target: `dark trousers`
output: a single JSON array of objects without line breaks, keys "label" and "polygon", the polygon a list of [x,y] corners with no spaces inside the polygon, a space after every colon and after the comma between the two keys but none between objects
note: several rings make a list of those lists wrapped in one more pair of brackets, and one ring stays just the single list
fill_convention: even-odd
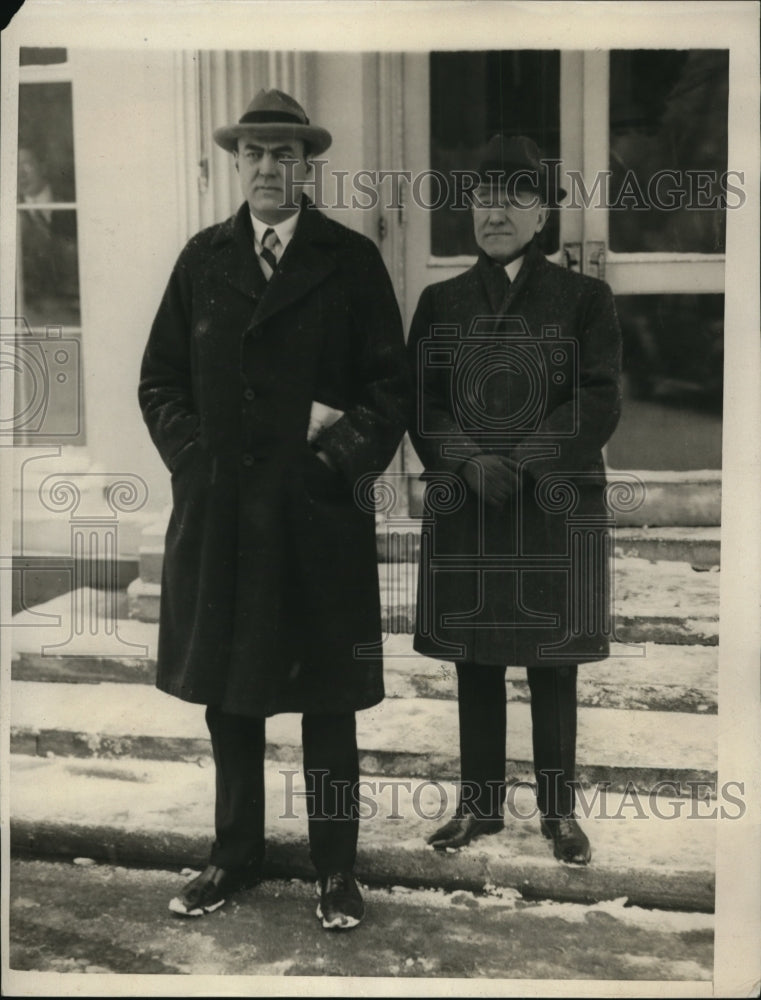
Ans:
[{"label": "dark trousers", "polygon": [[[328,715],[302,715],[302,740],[310,850],[313,863],[321,877],[340,871],[351,871],[354,867],[358,834],[357,788],[359,779],[359,766],[354,713]],[[265,719],[226,713],[210,705],[206,712],[216,769],[215,837],[209,863],[228,869],[248,867],[255,872],[261,871],[265,849],[264,825],[265,821]]]},{"label": "dark trousers", "polygon": [[[505,667],[457,663],[461,775],[460,812],[491,818],[502,815],[505,797],[506,717]],[[543,816],[573,816],[577,719],[576,683],[578,670],[575,666],[527,668],[527,678],[531,696],[532,737],[538,806]]]}]

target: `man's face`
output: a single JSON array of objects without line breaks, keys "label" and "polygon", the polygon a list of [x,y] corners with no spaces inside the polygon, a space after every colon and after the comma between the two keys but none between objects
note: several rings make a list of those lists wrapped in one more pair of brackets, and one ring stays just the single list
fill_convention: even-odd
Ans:
[{"label": "man's face", "polygon": [[[307,178],[312,166],[306,162],[303,142],[299,140],[275,141],[238,139],[238,150],[234,155],[242,192],[253,214],[263,222],[273,225],[292,215],[299,205],[304,182]],[[299,160],[286,168],[283,160]]]},{"label": "man's face", "polygon": [[37,195],[45,184],[45,179],[35,154],[28,148],[20,147],[18,151],[18,163],[17,168],[19,193],[23,197]]},{"label": "man's face", "polygon": [[506,263],[515,258],[529,242],[544,226],[548,216],[548,210],[534,191],[519,189],[509,193],[503,189],[481,185],[474,191],[473,214],[475,238],[478,245],[487,254],[501,263]]}]

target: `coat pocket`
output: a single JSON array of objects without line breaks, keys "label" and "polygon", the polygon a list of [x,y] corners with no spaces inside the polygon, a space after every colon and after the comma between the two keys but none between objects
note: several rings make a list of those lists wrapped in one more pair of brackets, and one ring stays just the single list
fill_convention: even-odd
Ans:
[{"label": "coat pocket", "polygon": [[173,477],[185,468],[185,466],[191,462],[193,457],[197,453],[199,446],[199,440],[196,433],[186,444],[185,443],[175,455],[172,461],[171,470],[171,476]]},{"label": "coat pocket", "polygon": [[316,501],[336,503],[342,501],[346,502],[351,500],[351,489],[341,473],[331,468],[319,457],[314,449],[308,447],[303,462],[304,487],[309,498]]}]

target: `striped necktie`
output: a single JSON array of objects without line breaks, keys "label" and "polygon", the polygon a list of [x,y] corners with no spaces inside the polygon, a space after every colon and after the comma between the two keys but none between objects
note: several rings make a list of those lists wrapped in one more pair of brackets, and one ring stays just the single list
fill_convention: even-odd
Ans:
[{"label": "striped necktie", "polygon": [[265,276],[269,279],[276,268],[278,263],[278,252],[281,247],[281,244],[276,232],[273,228],[267,228],[264,233],[262,239],[262,249],[259,257],[265,262],[270,271],[265,268]]}]

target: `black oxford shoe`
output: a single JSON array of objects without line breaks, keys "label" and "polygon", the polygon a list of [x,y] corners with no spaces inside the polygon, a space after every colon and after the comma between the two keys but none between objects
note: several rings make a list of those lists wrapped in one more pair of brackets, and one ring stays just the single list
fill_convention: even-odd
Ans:
[{"label": "black oxford shoe", "polygon": [[544,837],[552,841],[554,855],[558,860],[568,863],[580,865],[585,865],[589,864],[592,854],[589,840],[580,827],[576,819],[571,817],[552,819],[542,817],[540,825],[541,831]]},{"label": "black oxford shoe", "polygon": [[364,904],[359,887],[353,875],[349,872],[330,874],[317,885],[320,898],[316,913],[325,930],[347,930],[357,926],[365,915]]},{"label": "black oxford shoe", "polygon": [[497,833],[505,827],[502,818],[480,818],[470,815],[456,816],[428,838],[427,843],[438,850],[457,849],[465,846],[479,836]]},{"label": "black oxford shoe", "polygon": [[251,868],[228,870],[209,864],[201,874],[189,881],[178,896],[174,897],[169,904],[170,911],[181,916],[199,917],[212,912],[222,906],[230,895],[236,892],[254,886],[258,880],[258,874]]}]

